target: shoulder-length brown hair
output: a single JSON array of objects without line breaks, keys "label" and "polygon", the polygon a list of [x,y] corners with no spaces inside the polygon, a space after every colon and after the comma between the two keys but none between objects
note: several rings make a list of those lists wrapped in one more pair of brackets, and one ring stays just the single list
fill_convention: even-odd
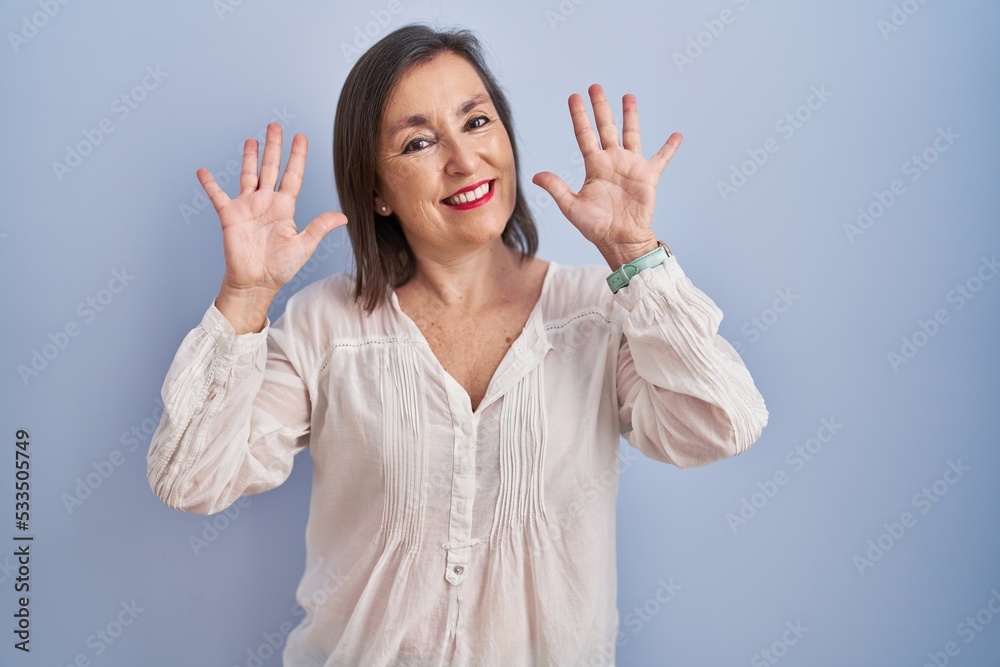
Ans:
[{"label": "shoulder-length brown hair", "polygon": [[334,175],[341,208],[348,219],[347,227],[356,263],[355,301],[361,300],[368,313],[389,298],[392,289],[408,281],[415,271],[415,258],[395,214],[383,216],[376,222],[373,208],[377,174],[376,159],[382,117],[394,84],[409,68],[428,61],[447,50],[466,59],[477,71],[510,138],[513,154],[517,187],[514,209],[501,236],[504,245],[521,250],[522,260],[535,256],[538,244],[535,222],[522,192],[518,156],[510,110],[506,97],[485,63],[480,43],[470,30],[436,31],[426,25],[410,24],[397,29],[380,40],[361,56],[346,78],[337,105],[333,133]]}]

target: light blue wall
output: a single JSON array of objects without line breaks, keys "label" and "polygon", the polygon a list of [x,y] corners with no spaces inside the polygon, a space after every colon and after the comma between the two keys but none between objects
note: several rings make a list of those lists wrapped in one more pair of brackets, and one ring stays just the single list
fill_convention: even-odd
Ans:
[{"label": "light blue wall", "polygon": [[[613,99],[636,93],[648,155],[675,130],[686,140],[661,180],[655,226],[695,283],[726,313],[721,332],[741,351],[770,408],[770,423],[760,441],[743,456],[701,469],[680,470],[644,459],[631,460],[621,475],[618,534],[622,638],[618,665],[770,665],[879,665],[947,664],[978,667],[1000,660],[1000,591],[998,408],[1000,279],[982,262],[998,255],[998,91],[1000,7],[993,1],[788,3],[720,0],[705,3],[608,1],[331,3],[207,0],[162,3],[15,1],[0,7],[3,88],[0,257],[4,314],[0,430],[0,664],[70,665],[79,653],[97,666],[249,665],[265,637],[289,620],[304,557],[303,539],[311,472],[304,456],[281,488],[242,500],[217,534],[204,528],[214,520],[169,510],[149,492],[144,463],[162,379],[177,346],[216,294],[223,267],[217,218],[211,210],[195,210],[198,166],[219,172],[239,156],[241,143],[275,118],[310,139],[312,149],[299,207],[302,221],[336,205],[330,154],[333,109],[353,58],[342,49],[369,26],[377,37],[412,19],[479,30],[513,105],[527,189],[540,217],[541,257],[569,264],[599,263],[600,256],[529,180],[537,170],[566,171],[572,186],[583,180],[565,100],[599,81]],[[31,432],[31,653],[13,651],[14,441],[18,427]],[[337,229],[305,282],[349,268],[346,232]],[[97,145],[68,173],[52,167],[89,134]],[[718,189],[754,153],[762,164],[728,195]],[[96,634],[114,623],[134,603],[134,621],[109,645]],[[893,196],[882,215],[856,230],[859,209]],[[37,376],[20,377],[35,351],[53,356]],[[97,488],[69,509],[65,501],[88,476]],[[869,541],[891,548],[867,567]],[[903,338],[917,343],[894,368],[887,354],[903,354]],[[189,537],[217,535],[195,554]],[[927,153],[925,172],[911,161]]]}]

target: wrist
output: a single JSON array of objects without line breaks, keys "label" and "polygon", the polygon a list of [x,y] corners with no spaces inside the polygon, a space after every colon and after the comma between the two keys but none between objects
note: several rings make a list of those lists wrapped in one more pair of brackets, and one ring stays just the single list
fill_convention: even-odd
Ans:
[{"label": "wrist", "polygon": [[274,299],[280,290],[268,287],[260,286],[237,286],[224,279],[220,288],[220,295],[225,295],[227,298],[240,301],[247,303],[262,303],[266,302],[269,305]]},{"label": "wrist", "polygon": [[609,248],[600,248],[599,250],[611,269],[616,270],[623,265],[655,250],[660,245],[654,236],[645,240],[628,243],[621,243]]},{"label": "wrist", "polygon": [[275,297],[277,292],[271,289],[258,287],[246,288],[237,288],[224,284],[214,302],[215,306],[228,320],[238,335],[249,333],[259,333],[266,323],[268,310]]}]

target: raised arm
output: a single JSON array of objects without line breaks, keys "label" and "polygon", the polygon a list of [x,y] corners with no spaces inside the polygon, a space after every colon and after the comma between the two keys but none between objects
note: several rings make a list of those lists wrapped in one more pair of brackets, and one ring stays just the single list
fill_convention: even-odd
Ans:
[{"label": "raised arm", "polygon": [[294,277],[329,231],[346,223],[346,217],[340,212],[325,212],[314,219],[299,233],[294,220],[295,205],[302,183],[308,147],[306,137],[300,134],[294,136],[287,165],[279,187],[275,191],[281,158],[282,132],[279,123],[271,123],[267,128],[264,151],[258,172],[258,148],[256,139],[248,139],[245,144],[240,179],[240,193],[236,199],[230,199],[206,169],[198,169],[197,176],[220,218],[226,266],[221,288],[215,304],[232,324],[237,334],[259,332],[263,326],[271,303],[282,286]]},{"label": "raised arm", "polygon": [[297,301],[291,299],[285,314],[272,328],[266,314],[275,295],[301,268],[326,233],[347,221],[341,213],[324,212],[299,233],[292,218],[305,167],[306,137],[296,134],[281,185],[275,191],[281,151],[281,127],[275,123],[268,127],[264,153],[258,174],[256,140],[245,143],[239,197],[230,199],[204,168],[196,173],[218,214],[222,228],[226,269],[219,295],[207,310],[200,324],[185,337],[170,367],[162,389],[164,411],[147,455],[147,475],[153,492],[170,507],[208,515],[226,508],[242,495],[261,492],[281,484],[291,472],[293,456],[307,444],[310,410],[308,383],[296,341],[302,338],[295,328]]},{"label": "raised arm", "polygon": [[624,119],[621,145],[618,139],[618,131],[602,87],[595,83],[589,89],[600,140],[591,128],[582,96],[574,93],[569,99],[569,107],[576,138],[583,156],[586,174],[584,183],[578,193],[573,193],[564,181],[551,172],[538,172],[533,178],[533,182],[548,191],[565,217],[600,251],[612,270],[655,249],[657,242],[652,226],[658,179],[684,139],[680,133],[673,133],[652,158],[647,161],[642,154],[636,98],[630,94],[623,96]]},{"label": "raised arm", "polygon": [[[684,467],[700,465],[742,452],[759,437],[769,417],[763,400],[739,355],[717,332],[723,314],[712,301],[686,278],[675,257],[669,255],[662,264],[638,272],[613,298],[625,309],[616,378],[621,433],[636,447],[651,458]],[[612,271],[658,248],[652,224],[658,179],[684,139],[674,132],[649,161],[642,156],[637,103],[633,95],[623,96],[623,124],[621,140],[602,87],[596,84],[588,88],[598,132],[592,130],[581,95],[569,96],[570,116],[586,169],[584,185],[574,194],[564,181],[548,171],[536,174],[532,181],[550,192],[563,214],[600,251]]]},{"label": "raised arm", "polygon": [[614,298],[627,312],[622,324],[623,333],[616,371],[620,429],[623,436],[647,457],[684,468],[699,466],[742,453],[758,439],[769,418],[765,403],[743,361],[732,346],[717,333],[723,313],[710,298],[690,282],[673,255],[661,265],[640,272]]}]

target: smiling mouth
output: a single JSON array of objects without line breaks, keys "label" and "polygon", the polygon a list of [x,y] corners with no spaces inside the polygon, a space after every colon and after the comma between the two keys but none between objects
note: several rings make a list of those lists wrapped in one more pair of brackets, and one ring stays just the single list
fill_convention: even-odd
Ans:
[{"label": "smiling mouth", "polygon": [[492,197],[495,191],[495,178],[472,190],[441,200],[444,205],[450,208],[461,210],[478,207],[489,201]]}]

